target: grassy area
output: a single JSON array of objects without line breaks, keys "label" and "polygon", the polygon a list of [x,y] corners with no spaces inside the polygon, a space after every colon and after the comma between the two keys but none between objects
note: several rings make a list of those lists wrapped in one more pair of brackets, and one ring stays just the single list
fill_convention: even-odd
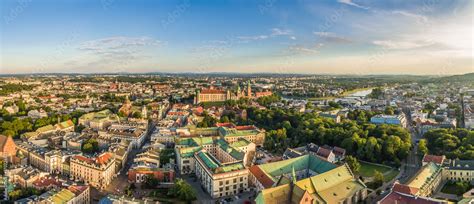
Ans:
[{"label": "grassy area", "polygon": [[360,171],[359,169],[359,174],[364,177],[370,177],[374,176],[376,170],[382,173],[383,174],[391,170],[391,168],[387,166],[380,166],[368,163],[362,162],[360,162],[361,166]]},{"label": "grassy area", "polygon": [[389,172],[385,175],[384,176],[384,181],[386,182],[390,181],[394,178],[399,174],[399,171],[395,169],[391,169],[393,170]]}]

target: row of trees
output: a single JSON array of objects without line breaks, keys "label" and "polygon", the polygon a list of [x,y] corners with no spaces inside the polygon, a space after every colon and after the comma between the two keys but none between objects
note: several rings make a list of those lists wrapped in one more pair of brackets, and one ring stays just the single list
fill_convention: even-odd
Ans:
[{"label": "row of trees", "polygon": [[474,131],[470,131],[461,127],[456,129],[433,129],[424,134],[427,141],[427,146],[430,151],[430,153],[440,155],[445,155],[449,158],[454,159],[458,158],[467,160],[474,159]]},{"label": "row of trees", "polygon": [[13,137],[18,138],[22,133],[33,131],[41,127],[48,125],[53,125],[59,122],[58,119],[62,121],[72,120],[74,124],[77,124],[78,118],[85,113],[81,111],[75,111],[69,114],[60,114],[62,115],[54,114],[49,115],[51,116],[41,118],[34,121],[30,118],[26,118],[10,117],[12,118],[5,117],[4,120],[0,122],[0,132],[4,135]]},{"label": "row of trees", "polygon": [[[346,149],[348,153],[355,156],[359,159],[372,162],[385,163],[399,165],[401,160],[407,156],[411,145],[411,136],[404,128],[392,125],[375,125],[367,122],[367,118],[361,119],[362,112],[358,114],[350,113],[353,117],[359,117],[359,121],[344,120],[340,123],[336,123],[333,120],[320,117],[315,113],[302,113],[292,110],[277,108],[262,110],[251,108],[247,110],[250,122],[262,128],[269,130],[264,145],[265,148],[271,151],[281,153],[288,147],[295,147],[311,143],[323,145],[339,146]],[[372,114],[370,113],[364,113],[363,115]]]}]

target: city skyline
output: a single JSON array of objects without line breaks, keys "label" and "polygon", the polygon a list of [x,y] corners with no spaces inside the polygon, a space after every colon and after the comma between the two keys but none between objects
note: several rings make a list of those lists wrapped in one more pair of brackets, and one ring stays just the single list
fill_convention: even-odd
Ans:
[{"label": "city skyline", "polygon": [[473,2],[465,0],[451,1],[388,1],[380,2],[363,0],[303,1],[288,1],[266,0],[253,2],[227,1],[134,1],[104,0],[95,2],[79,1],[58,2],[54,1],[13,1],[7,0],[0,3],[2,13],[0,43],[0,74],[57,73],[106,73],[189,72],[202,73],[225,72],[260,73],[348,74],[414,74],[447,75],[473,72],[472,16]]}]

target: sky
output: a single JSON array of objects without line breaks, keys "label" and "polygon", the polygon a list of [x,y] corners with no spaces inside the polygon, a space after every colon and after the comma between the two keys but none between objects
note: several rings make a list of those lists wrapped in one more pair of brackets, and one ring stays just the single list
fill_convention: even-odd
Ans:
[{"label": "sky", "polygon": [[473,0],[262,0],[65,0],[1,0],[0,5],[0,74],[41,73],[87,73],[120,72],[138,73],[153,72],[191,72],[200,73],[223,72],[261,73],[353,74],[405,74],[448,75],[474,72],[473,12]]}]

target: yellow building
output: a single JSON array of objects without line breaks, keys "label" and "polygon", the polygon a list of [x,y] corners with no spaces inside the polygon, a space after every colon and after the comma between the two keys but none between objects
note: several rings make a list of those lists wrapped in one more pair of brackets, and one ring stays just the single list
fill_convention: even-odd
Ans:
[{"label": "yellow building", "polygon": [[419,196],[423,196],[428,197],[432,195],[436,190],[440,184],[442,180],[442,173],[443,169],[438,165],[432,162],[430,162],[423,166],[405,185],[409,187],[414,194],[414,195]]},{"label": "yellow building", "polygon": [[474,160],[452,160],[450,164],[446,167],[445,171],[445,176],[447,180],[457,181],[472,182],[473,182],[474,178]]},{"label": "yellow building", "polygon": [[115,161],[114,157],[112,153],[103,153],[97,157],[91,158],[79,155],[73,156],[70,161],[70,175],[72,179],[82,180],[97,188],[102,189],[109,185],[115,176]]}]

